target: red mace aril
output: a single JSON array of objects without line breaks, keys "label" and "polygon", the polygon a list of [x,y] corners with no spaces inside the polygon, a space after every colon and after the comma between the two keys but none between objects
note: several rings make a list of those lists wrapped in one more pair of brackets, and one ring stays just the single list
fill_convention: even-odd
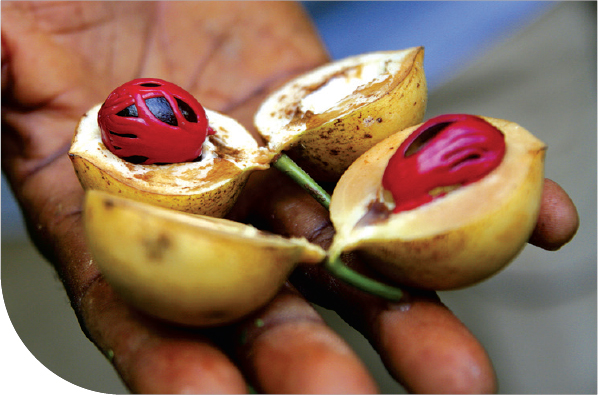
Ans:
[{"label": "red mace aril", "polygon": [[390,159],[383,175],[382,184],[385,189],[391,192],[395,204],[394,213],[411,210],[445,195],[451,190],[470,184],[483,178],[500,164],[505,154],[505,142],[503,134],[496,128],[479,117],[465,114],[449,114],[436,117],[424,123],[405,140]]},{"label": "red mace aril", "polygon": [[102,141],[111,152],[123,159],[136,164],[153,164],[189,162],[197,160],[201,157],[203,143],[207,136],[216,133],[209,125],[204,108],[192,95],[177,85],[160,79],[150,78],[143,78],[130,81],[115,89],[107,98],[98,113],[98,121],[101,131]]}]

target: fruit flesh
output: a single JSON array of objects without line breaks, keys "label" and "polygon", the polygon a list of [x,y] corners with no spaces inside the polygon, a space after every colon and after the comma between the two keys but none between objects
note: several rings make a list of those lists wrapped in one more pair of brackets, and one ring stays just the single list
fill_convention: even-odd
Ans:
[{"label": "fruit flesh", "polygon": [[258,131],[267,142],[268,148],[273,152],[287,151],[288,155],[318,181],[336,181],[348,166],[362,153],[395,131],[419,123],[423,118],[427,101],[427,90],[425,76],[423,72],[423,48],[419,47],[399,51],[371,53],[345,59],[323,66],[292,81],[266,99],[256,114],[254,122]]},{"label": "fruit flesh", "polygon": [[416,127],[400,132],[379,144],[356,161],[340,180],[332,196],[330,209],[332,221],[337,231],[330,251],[359,251],[374,268],[396,283],[428,289],[453,289],[473,284],[495,273],[516,256],[525,245],[537,219],[542,189],[545,145],[520,126],[507,121],[483,117],[505,134],[506,152],[502,164],[481,180],[453,191],[438,200],[409,211],[393,214],[392,207],[386,204],[380,187],[384,171],[391,156]]}]

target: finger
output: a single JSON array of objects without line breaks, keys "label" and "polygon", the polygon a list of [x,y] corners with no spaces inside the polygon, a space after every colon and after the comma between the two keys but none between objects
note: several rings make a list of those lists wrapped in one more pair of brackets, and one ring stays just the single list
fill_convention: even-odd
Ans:
[{"label": "finger", "polygon": [[[403,289],[404,295],[400,302],[389,302],[363,292],[335,279],[321,266],[304,266],[294,272],[290,280],[310,301],[337,312],[343,319],[367,338],[381,357],[387,369],[398,382],[411,392],[420,393],[490,393],[495,391],[497,386],[495,373],[487,352],[475,337],[447,307],[443,305],[434,292]],[[347,255],[346,264],[356,270],[363,272],[369,277],[376,278],[375,274],[368,271],[354,255]]]},{"label": "finger", "polygon": [[334,231],[328,215],[328,211],[279,170],[272,168],[267,170],[252,173],[233,208],[226,217],[239,221],[249,222],[260,228],[268,229],[273,232],[286,236],[297,235],[316,241],[325,240],[331,241]]},{"label": "finger", "polygon": [[529,241],[532,244],[547,250],[552,251],[557,250],[570,241],[576,233],[579,226],[579,217],[575,206],[568,194],[555,182],[549,179],[545,179],[539,218]]},{"label": "finger", "polygon": [[[336,311],[349,323],[364,334],[377,349],[393,376],[407,388],[415,392],[490,392],[495,389],[496,383],[494,372],[490,361],[482,346],[457,318],[432,295],[409,295],[399,304],[389,304],[372,296],[363,293],[333,278],[321,266],[298,268],[290,279],[309,300]],[[279,233],[296,236],[303,236],[325,248],[329,245],[333,232],[326,212],[315,201],[281,178],[274,175],[268,180],[270,197],[268,201],[263,200],[259,209],[270,215],[260,217],[268,221],[261,226],[268,225]],[[355,269],[364,270],[352,264],[357,262],[347,262]]]},{"label": "finger", "polygon": [[360,360],[346,343],[328,327],[312,307],[294,290],[287,285],[272,303],[243,322],[236,330],[238,347],[235,354],[257,390],[264,393],[376,393],[378,388]]},{"label": "finger", "polygon": [[[134,392],[148,393],[152,392],[165,393],[192,392],[200,393],[245,392],[245,385],[242,375],[228,357],[212,344],[200,333],[161,325],[134,312],[112,293],[111,289],[104,281],[86,248],[81,217],[81,203],[83,191],[75,176],[68,158],[64,155],[40,168],[25,179],[16,191],[24,207],[32,236],[40,251],[55,265],[83,329],[91,340],[110,358],[127,386]],[[44,190],[47,194],[39,195],[39,190]]]},{"label": "finger", "polygon": [[106,356],[110,359],[128,388],[135,393],[245,393],[247,389],[243,376],[231,360],[200,331],[176,327],[150,319],[131,309],[117,297],[102,277],[98,277],[88,288],[80,303],[80,316],[89,336]]},{"label": "finger", "polygon": [[[364,331],[380,355],[390,373],[410,392],[421,393],[494,393],[497,387],[496,376],[490,359],[484,348],[468,329],[462,324],[458,318],[435,297],[431,295],[406,297],[401,303],[384,305],[366,314],[373,317]],[[362,310],[361,315],[367,312]]]}]

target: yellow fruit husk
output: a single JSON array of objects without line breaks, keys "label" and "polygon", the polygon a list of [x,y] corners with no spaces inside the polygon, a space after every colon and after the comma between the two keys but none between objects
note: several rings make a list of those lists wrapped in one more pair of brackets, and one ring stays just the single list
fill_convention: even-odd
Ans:
[{"label": "yellow fruit husk", "polygon": [[424,50],[421,46],[398,51],[376,52],[347,58],[323,66],[296,78],[268,97],[262,104],[255,116],[254,122],[257,129],[267,142],[268,147],[274,154],[284,151],[318,181],[336,181],[354,160],[377,143],[398,130],[420,123],[423,119],[427,102],[427,88],[423,65]]},{"label": "yellow fruit husk", "polygon": [[69,154],[79,180],[85,189],[98,189],[114,193],[140,201],[151,203],[177,210],[220,217],[224,216],[231,208],[245,183],[251,171],[268,168],[270,158],[264,149],[258,147],[257,143],[246,129],[234,120],[214,111],[206,110],[211,127],[216,130],[216,134],[207,138],[203,146],[202,159],[197,162],[179,163],[163,165],[138,165],[130,163],[113,154],[101,141],[101,134],[97,121],[97,114],[101,105],[96,105],[80,121],[74,136]]},{"label": "yellow fruit husk", "polygon": [[543,143],[519,125],[504,120],[482,117],[505,133],[506,153],[500,165],[482,180],[450,192],[446,196],[410,211],[394,214],[381,208],[381,179],[389,159],[401,143],[417,126],[409,128],[388,138],[358,159],[341,178],[332,196],[330,209],[332,221],[337,231],[331,250],[332,254],[349,251],[358,251],[378,271],[394,282],[405,285],[436,290],[460,288],[476,283],[496,273],[516,257],[525,245],[537,221],[543,186],[543,166],[546,147]]},{"label": "yellow fruit husk", "polygon": [[280,236],[264,233],[250,226],[223,219],[185,213],[135,201],[101,191],[90,190],[85,194],[84,219],[87,241],[94,260],[109,283],[123,299],[141,311],[164,320],[184,325],[209,326],[232,322],[254,311],[272,299],[297,263],[317,263],[323,260],[326,254],[324,250],[300,238],[287,239]]}]

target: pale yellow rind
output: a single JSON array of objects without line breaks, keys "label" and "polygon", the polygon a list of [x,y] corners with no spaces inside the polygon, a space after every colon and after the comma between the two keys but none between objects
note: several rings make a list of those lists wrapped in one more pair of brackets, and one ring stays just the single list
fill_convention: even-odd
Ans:
[{"label": "pale yellow rind", "polygon": [[94,260],[109,283],[122,298],[138,309],[158,318],[184,325],[209,326],[231,322],[251,313],[272,299],[297,263],[319,263],[327,255],[323,249],[299,238],[286,239],[280,236],[264,233],[250,226],[222,219],[184,213],[134,201],[100,191],[89,190],[86,194],[84,209],[84,221],[88,244]]},{"label": "pale yellow rind", "polygon": [[207,138],[204,144],[201,161],[160,165],[136,165],[123,160],[108,150],[101,140],[101,132],[97,123],[97,115],[100,105],[96,105],[80,121],[73,139],[69,154],[78,177],[84,189],[97,189],[119,194],[133,199],[183,211],[220,217],[225,215],[231,208],[252,170],[269,168],[269,157],[265,149],[258,147],[257,143],[246,129],[233,119],[213,111],[206,110],[211,127],[216,130],[216,134]]},{"label": "pale yellow rind", "polygon": [[408,129],[388,138],[358,159],[341,178],[332,196],[330,209],[332,221],[337,231],[331,250],[333,254],[342,251],[359,250],[377,270],[395,282],[416,287],[440,290],[464,287],[480,281],[499,271],[517,255],[525,245],[535,225],[539,210],[543,185],[543,166],[546,146],[521,126],[507,121],[483,117],[504,132],[506,143],[506,153],[501,165],[480,181],[458,189],[433,202],[410,211],[391,215],[387,218],[380,217],[366,226],[362,220],[373,203],[380,195],[381,179],[389,159],[401,143],[417,126]]},{"label": "pale yellow rind", "polygon": [[371,147],[391,134],[422,121],[427,103],[427,88],[423,67],[424,50],[421,46],[398,51],[376,52],[351,57],[327,64],[293,80],[271,95],[264,101],[255,116],[254,122],[258,131],[268,143],[268,148],[274,153],[285,152],[318,181],[336,181],[352,162]]}]

